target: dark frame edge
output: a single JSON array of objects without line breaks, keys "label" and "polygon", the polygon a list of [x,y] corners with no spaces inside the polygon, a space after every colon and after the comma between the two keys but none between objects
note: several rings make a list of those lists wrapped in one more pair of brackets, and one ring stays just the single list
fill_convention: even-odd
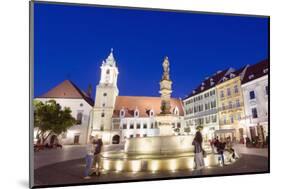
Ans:
[{"label": "dark frame edge", "polygon": [[33,116],[33,107],[32,105],[34,93],[34,1],[30,0],[32,1],[29,1],[29,188],[33,188],[34,186],[34,158],[33,139],[34,137],[33,132],[34,124],[33,126],[34,121]]}]

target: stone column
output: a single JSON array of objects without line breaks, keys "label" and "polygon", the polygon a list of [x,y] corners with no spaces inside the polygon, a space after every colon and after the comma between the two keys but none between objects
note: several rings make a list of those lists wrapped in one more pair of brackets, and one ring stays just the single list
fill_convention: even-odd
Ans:
[{"label": "stone column", "polygon": [[165,58],[162,65],[163,67],[163,72],[162,79],[160,82],[160,89],[159,93],[161,94],[161,113],[159,114],[164,115],[171,114],[171,110],[170,99],[172,91],[171,89],[172,87],[172,81],[170,80],[169,69],[169,62],[168,57],[165,57]]}]

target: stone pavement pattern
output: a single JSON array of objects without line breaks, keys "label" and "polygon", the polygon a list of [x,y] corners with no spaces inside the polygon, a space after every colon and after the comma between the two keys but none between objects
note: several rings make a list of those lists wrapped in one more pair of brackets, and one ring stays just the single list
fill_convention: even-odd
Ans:
[{"label": "stone pavement pattern", "polygon": [[230,174],[246,173],[259,172],[268,172],[268,158],[263,156],[252,155],[246,154],[242,154],[241,158],[234,164],[223,167],[205,168],[200,172],[189,170],[185,170],[173,172],[159,172],[155,173],[149,172],[140,172],[136,173],[126,172],[118,172],[120,173],[112,172],[104,173],[99,177],[95,176],[88,180],[84,180],[82,177],[84,169],[85,164],[84,159],[71,160],[50,165],[46,166],[36,169],[34,173],[35,177],[35,185],[43,186],[49,184],[54,185],[67,184],[90,183],[104,183],[108,182],[129,181],[139,180],[143,179],[148,180],[153,180],[159,178],[165,179],[169,178],[178,177],[186,177],[191,176],[191,177],[211,175]]},{"label": "stone pavement pattern", "polygon": [[[61,149],[48,149],[44,150],[34,153],[34,169],[36,169],[44,166],[49,165],[60,162],[68,161],[69,160],[80,159],[84,157],[85,155],[85,146],[83,145],[66,145]],[[123,146],[121,145],[112,145],[110,146],[105,146],[104,149],[108,151],[109,150],[119,150],[123,148]]]}]

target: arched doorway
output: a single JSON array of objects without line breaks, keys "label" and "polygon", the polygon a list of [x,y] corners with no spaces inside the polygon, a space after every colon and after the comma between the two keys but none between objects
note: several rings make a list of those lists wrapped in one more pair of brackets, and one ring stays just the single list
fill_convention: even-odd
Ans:
[{"label": "arched doorway", "polygon": [[114,135],[112,139],[112,144],[119,144],[120,142],[120,136],[118,135]]}]

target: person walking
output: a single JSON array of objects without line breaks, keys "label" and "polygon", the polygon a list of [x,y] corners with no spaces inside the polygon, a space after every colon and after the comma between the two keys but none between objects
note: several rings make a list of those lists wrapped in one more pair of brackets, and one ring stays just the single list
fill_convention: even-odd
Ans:
[{"label": "person walking", "polygon": [[217,149],[219,156],[219,161],[221,161],[221,165],[224,166],[225,165],[224,156],[224,152],[226,144],[225,142],[219,142]]},{"label": "person walking", "polygon": [[86,165],[84,173],[84,179],[88,179],[92,178],[90,176],[90,172],[92,168],[93,164],[93,162],[94,154],[95,150],[93,142],[93,137],[90,137],[88,144],[86,144],[86,148],[85,146],[86,152],[85,159]]},{"label": "person walking", "polygon": [[97,176],[100,176],[101,160],[101,153],[103,145],[103,143],[102,139],[97,136],[97,140],[95,141],[95,145],[94,160],[94,164],[95,172]]},{"label": "person walking", "polygon": [[204,162],[203,151],[202,145],[203,139],[202,135],[200,131],[200,129],[196,132],[195,136],[194,141],[193,139],[192,145],[194,145],[194,149],[195,157],[194,155],[195,168],[196,170],[200,170],[204,168],[205,164]]}]

